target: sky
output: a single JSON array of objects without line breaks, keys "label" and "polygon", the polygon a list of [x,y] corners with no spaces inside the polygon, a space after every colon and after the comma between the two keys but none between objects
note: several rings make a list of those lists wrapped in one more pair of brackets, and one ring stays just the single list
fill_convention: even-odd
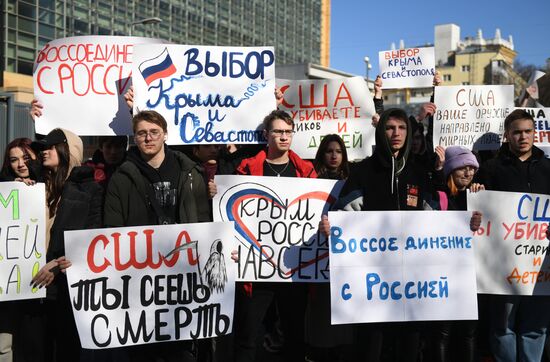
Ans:
[{"label": "sky", "polygon": [[398,0],[383,1],[375,0],[331,0],[330,68],[358,75],[365,75],[366,69],[364,57],[369,56],[373,68],[369,72],[369,78],[374,78],[378,72],[378,52],[391,49],[392,41],[398,48],[400,39],[404,40],[405,48],[434,42],[434,25],[452,23],[459,25],[461,40],[468,36],[475,37],[478,29],[482,30],[483,38],[494,38],[496,28],[500,28],[502,37],[506,39],[512,35],[517,57],[522,63],[543,66],[550,55],[550,0],[525,0],[521,1],[501,0],[444,0],[410,1]]}]

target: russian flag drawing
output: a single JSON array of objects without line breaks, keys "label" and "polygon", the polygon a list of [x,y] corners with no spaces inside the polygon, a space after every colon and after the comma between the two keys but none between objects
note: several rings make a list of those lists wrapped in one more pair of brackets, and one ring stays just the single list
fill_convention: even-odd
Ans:
[{"label": "russian flag drawing", "polygon": [[168,52],[167,48],[165,48],[162,53],[154,58],[145,61],[140,64],[138,68],[142,75],[147,85],[150,85],[153,81],[170,76],[176,72],[176,69],[174,65]]}]

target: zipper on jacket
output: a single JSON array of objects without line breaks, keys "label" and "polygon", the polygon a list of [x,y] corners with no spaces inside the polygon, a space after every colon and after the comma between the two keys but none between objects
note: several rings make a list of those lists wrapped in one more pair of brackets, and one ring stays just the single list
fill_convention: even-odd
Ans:
[{"label": "zipper on jacket", "polygon": [[192,192],[193,190],[193,179],[192,174],[190,171],[188,174],[190,181],[190,188]]},{"label": "zipper on jacket", "polygon": [[400,210],[400,205],[399,190],[399,186],[398,177],[399,177],[398,175],[395,179],[396,185],[397,202],[397,210]]}]

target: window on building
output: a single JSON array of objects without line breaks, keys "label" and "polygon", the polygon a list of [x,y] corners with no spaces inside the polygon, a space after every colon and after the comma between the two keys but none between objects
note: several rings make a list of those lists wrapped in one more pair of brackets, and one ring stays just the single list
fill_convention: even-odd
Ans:
[{"label": "window on building", "polygon": [[451,81],[451,75],[449,74],[444,74],[443,76],[443,80],[446,81]]},{"label": "window on building", "polygon": [[462,65],[462,72],[469,72],[470,70],[470,65]]}]

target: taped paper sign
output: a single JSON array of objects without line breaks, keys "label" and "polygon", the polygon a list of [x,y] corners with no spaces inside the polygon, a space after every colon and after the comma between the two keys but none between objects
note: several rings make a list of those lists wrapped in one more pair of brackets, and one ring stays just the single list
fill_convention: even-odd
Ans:
[{"label": "taped paper sign", "polygon": [[332,324],[342,324],[401,321],[477,319],[476,273],[474,268],[473,235],[469,228],[471,213],[463,211],[374,211],[370,212],[329,212],[330,228],[330,271]]},{"label": "taped paper sign", "polygon": [[445,147],[459,145],[475,150],[493,150],[499,148],[504,130],[504,119],[513,109],[514,89],[512,85],[503,85],[499,86],[489,85],[481,86],[435,86],[434,100],[437,107],[434,117],[434,147],[438,145]]},{"label": "taped paper sign", "polygon": [[45,218],[46,214],[45,187],[43,183],[27,186],[22,182],[0,182],[0,301],[41,298],[45,297],[45,288],[34,288],[30,287],[32,279],[46,263],[45,236]]},{"label": "taped paper sign", "polygon": [[238,144],[265,143],[260,127],[264,117],[276,108],[274,93],[275,81],[275,61],[273,47],[225,47],[174,45],[154,45],[152,46],[136,46],[134,50],[133,79],[135,93],[134,104],[134,112],[147,109],[156,111],[163,115],[168,124],[168,144],[221,144],[234,143]]},{"label": "taped paper sign", "polygon": [[432,87],[435,73],[435,62],[434,47],[422,47],[420,48],[414,48],[391,50],[383,51],[379,52],[379,67],[384,89],[401,88],[413,88]]},{"label": "taped paper sign", "polygon": [[72,231],[65,232],[66,255],[73,265],[66,271],[72,307],[82,347],[89,349],[108,348],[140,344],[215,337],[231,333],[234,299],[235,264],[230,258],[234,245],[232,223],[201,223],[154,226],[142,226],[119,228]]},{"label": "taped paper sign", "polygon": [[132,135],[131,115],[124,99],[124,94],[131,85],[133,48],[135,44],[146,44],[161,43],[162,40],[134,37],[102,36],[80,36],[60,39],[49,42],[38,53],[33,74],[35,96],[44,106],[41,116],[35,122],[36,133],[46,134],[55,128],[65,128],[79,135]]},{"label": "taped paper sign", "polygon": [[372,96],[363,78],[359,77],[322,80],[291,80],[277,79],[277,86],[283,94],[283,100],[279,108],[288,112],[294,120],[296,132],[292,142],[293,150],[305,159],[314,159],[321,140],[328,134],[337,134],[341,136],[346,146],[349,160],[362,159],[372,154],[373,147],[375,143],[375,129],[372,125],[372,117],[375,112]]},{"label": "taped paper sign", "polygon": [[468,194],[468,209],[481,211],[483,215],[483,222],[475,237],[476,243],[476,263],[478,292],[490,294],[525,295],[550,295],[550,276],[549,243],[546,237],[546,230],[550,221],[548,206],[550,202],[550,196],[546,195],[493,191],[485,191]]},{"label": "taped paper sign", "polygon": [[214,221],[235,221],[235,235],[239,243],[238,250],[239,256],[237,281],[300,282],[328,282],[328,246],[326,238],[318,235],[318,223],[338,196],[342,183],[332,180],[299,178],[240,176],[215,176],[218,192],[213,201]]}]

